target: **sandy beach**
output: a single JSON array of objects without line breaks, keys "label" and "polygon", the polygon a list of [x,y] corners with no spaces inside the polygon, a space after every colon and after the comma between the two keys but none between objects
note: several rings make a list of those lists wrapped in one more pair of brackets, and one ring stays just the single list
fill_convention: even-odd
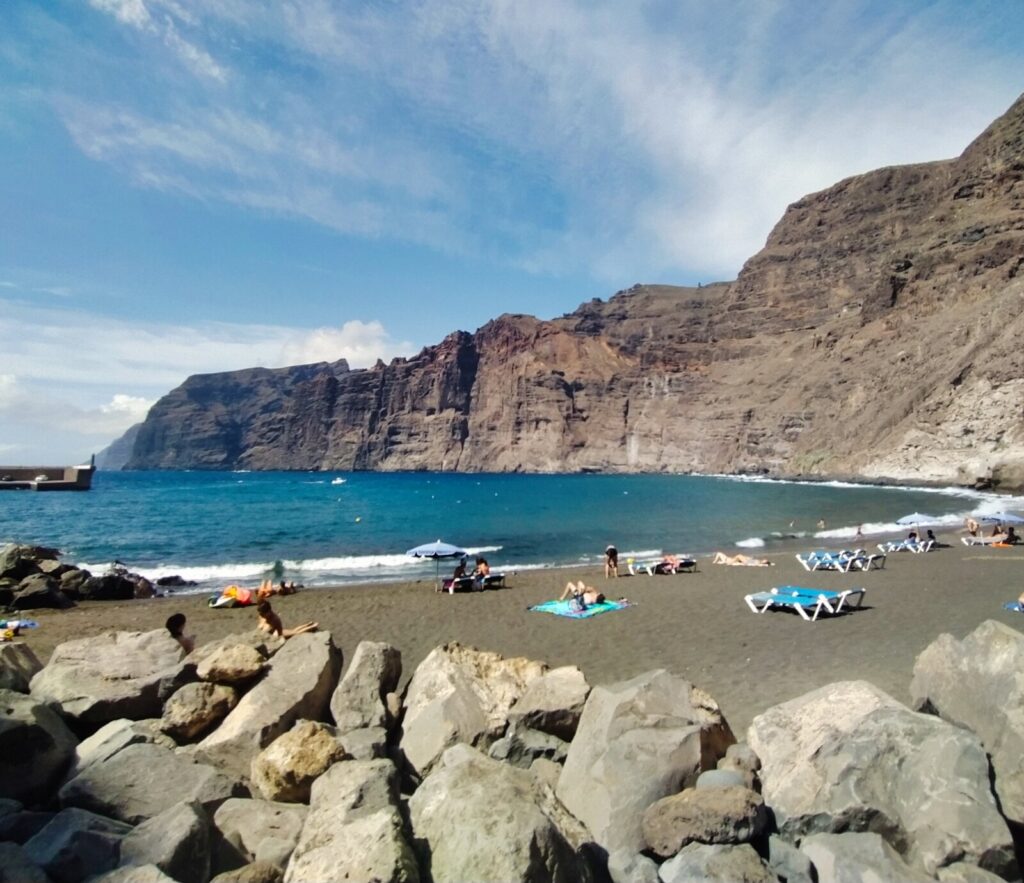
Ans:
[{"label": "sandy beach", "polygon": [[[453,640],[506,655],[540,659],[551,665],[578,664],[592,684],[612,683],[658,667],[670,670],[706,689],[719,703],[740,738],[754,715],[766,708],[838,679],[867,679],[906,702],[915,656],[944,631],[962,637],[987,618],[1024,628],[1024,616],[1002,608],[1024,590],[1024,547],[1005,550],[963,546],[957,536],[941,537],[952,547],[921,554],[891,553],[884,569],[865,573],[806,572],[791,555],[775,557],[776,567],[717,567],[704,558],[697,573],[608,579],[597,569],[548,569],[509,574],[506,589],[453,595],[435,593],[430,582],[306,590],[273,602],[287,627],[313,618],[332,633],[348,660],[360,639],[386,641],[401,649],[406,680],[424,656],[437,645]],[[84,603],[69,611],[34,611],[40,626],[26,638],[44,662],[61,641],[111,630],[143,630],[161,627],[169,614],[182,610],[188,617],[188,628],[200,643],[256,626],[254,609],[210,609],[205,595],[180,595],[146,601]],[[867,591],[862,610],[810,623],[789,612],[751,613],[743,601],[744,594],[789,584],[830,589],[864,587]],[[527,611],[527,607],[560,594],[568,578],[583,578],[614,598],[626,595],[636,606],[580,621]]]}]

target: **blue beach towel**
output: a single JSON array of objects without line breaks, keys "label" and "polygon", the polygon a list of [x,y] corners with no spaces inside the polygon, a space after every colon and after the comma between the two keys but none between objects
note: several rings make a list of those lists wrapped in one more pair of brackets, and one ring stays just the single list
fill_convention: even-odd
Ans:
[{"label": "blue beach towel", "polygon": [[1010,610],[1016,612],[1024,612],[1021,603],[1018,601],[1014,601],[1012,602],[1008,602],[1003,605],[1004,609]]},{"label": "blue beach towel", "polygon": [[550,600],[529,608],[532,612],[542,612],[577,619],[589,618],[603,613],[625,609],[630,606],[629,602],[610,601],[608,600],[587,606],[585,610],[580,610],[571,600]]}]

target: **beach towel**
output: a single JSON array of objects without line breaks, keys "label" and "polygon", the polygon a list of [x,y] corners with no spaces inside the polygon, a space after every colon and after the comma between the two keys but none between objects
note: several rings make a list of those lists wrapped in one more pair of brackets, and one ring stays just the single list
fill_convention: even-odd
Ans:
[{"label": "beach towel", "polygon": [[1014,601],[1012,602],[1008,602],[1003,605],[1004,609],[1010,610],[1016,612],[1024,612],[1024,609],[1019,601]]},{"label": "beach towel", "polygon": [[612,601],[608,600],[590,605],[581,611],[572,600],[550,600],[529,608],[530,611],[547,613],[577,619],[587,618],[608,612],[622,610],[632,605],[627,601]]}]

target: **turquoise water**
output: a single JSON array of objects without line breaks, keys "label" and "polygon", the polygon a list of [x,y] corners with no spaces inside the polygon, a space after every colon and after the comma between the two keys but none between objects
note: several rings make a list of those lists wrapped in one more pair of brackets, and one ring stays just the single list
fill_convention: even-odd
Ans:
[{"label": "turquoise water", "polygon": [[0,540],[58,545],[68,560],[101,572],[114,559],[152,578],[176,573],[200,582],[202,589],[274,574],[310,585],[409,579],[433,574],[433,564],[407,558],[406,549],[440,538],[485,555],[498,570],[597,563],[607,543],[616,544],[622,557],[650,558],[664,552],[706,554],[718,549],[762,549],[767,552],[849,542],[859,524],[869,539],[904,530],[893,523],[904,514],[917,511],[934,515],[948,525],[959,523],[967,513],[1012,509],[1023,501],[959,490],[901,489],[828,484],[802,484],[690,476],[312,473],[99,472],[88,493],[0,492]]}]

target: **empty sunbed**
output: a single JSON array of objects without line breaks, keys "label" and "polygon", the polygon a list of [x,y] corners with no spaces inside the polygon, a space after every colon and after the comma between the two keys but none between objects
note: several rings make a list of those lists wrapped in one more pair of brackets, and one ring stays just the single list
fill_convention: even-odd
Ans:
[{"label": "empty sunbed", "polygon": [[846,573],[855,570],[867,571],[873,566],[877,569],[883,568],[886,557],[885,553],[869,555],[863,548],[854,550],[828,551],[814,551],[802,555],[797,553],[796,557],[806,571],[817,571],[832,570]]},{"label": "empty sunbed", "polygon": [[866,590],[862,588],[836,591],[791,586],[775,587],[768,592],[760,592],[745,596],[745,601],[754,613],[763,613],[770,609],[790,609],[796,611],[805,621],[815,621],[823,613],[835,615],[847,608],[859,608]]},{"label": "empty sunbed", "polygon": [[901,541],[893,541],[885,543],[879,543],[878,547],[881,553],[904,552],[921,553],[930,551],[935,543],[932,540],[918,541],[906,539]]}]

